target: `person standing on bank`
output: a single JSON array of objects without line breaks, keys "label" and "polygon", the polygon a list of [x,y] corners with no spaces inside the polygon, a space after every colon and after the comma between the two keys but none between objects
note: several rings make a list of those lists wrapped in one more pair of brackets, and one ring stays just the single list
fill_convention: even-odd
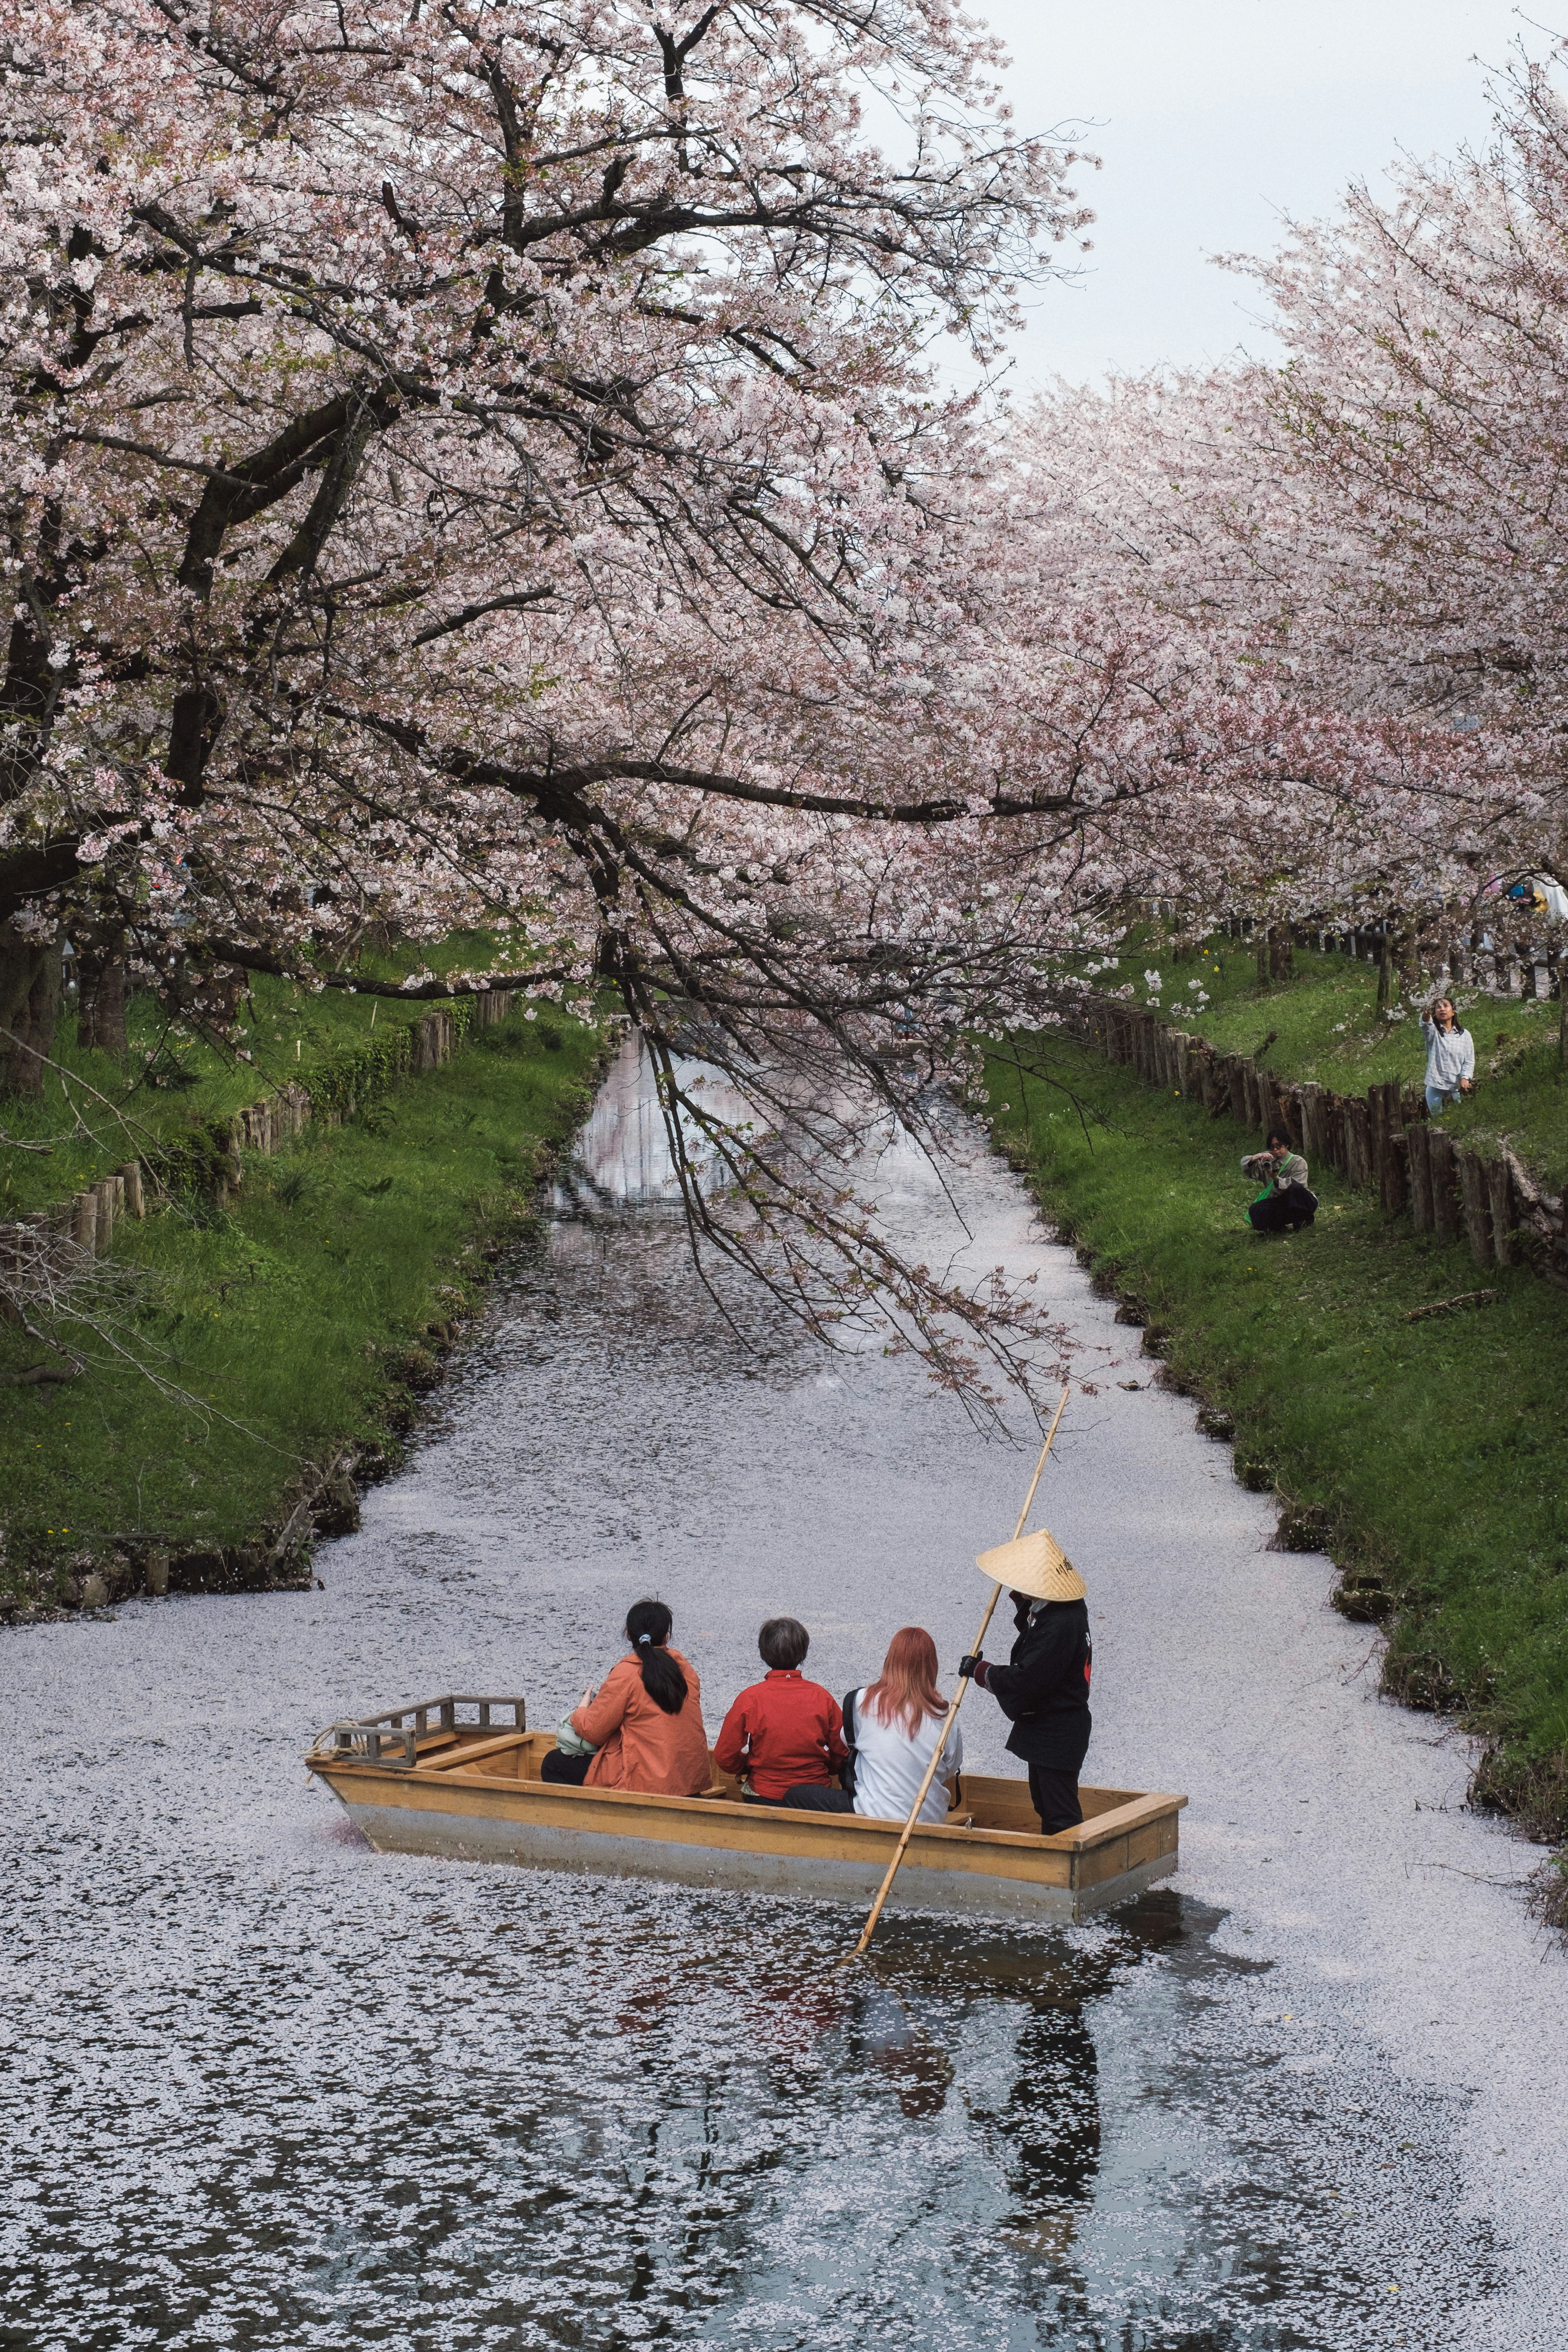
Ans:
[{"label": "person standing on bank", "polygon": [[958,1668],[994,1698],[1013,1726],[1005,1744],[1009,1752],[1026,1764],[1032,1800],[1047,1836],[1082,1823],[1078,1781],[1092,1729],[1089,1706],[1092,1647],[1083,1580],[1047,1531],[1040,1530],[979,1559],[984,1572],[1011,1580],[1016,1633],[1007,1665],[990,1664],[981,1653],[963,1656]]},{"label": "person standing on bank", "polygon": [[1475,1056],[1473,1038],[1458,1021],[1453,1001],[1447,996],[1436,999],[1421,1024],[1427,1052],[1425,1093],[1428,1115],[1436,1118],[1449,1103],[1456,1104],[1474,1088]]}]

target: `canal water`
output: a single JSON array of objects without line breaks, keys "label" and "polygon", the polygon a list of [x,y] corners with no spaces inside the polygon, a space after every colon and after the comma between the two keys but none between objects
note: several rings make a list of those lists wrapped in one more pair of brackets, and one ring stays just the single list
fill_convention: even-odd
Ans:
[{"label": "canal water", "polygon": [[[367,1496],[362,1532],[321,1549],[310,1595],[140,1602],[0,1642],[12,1759],[5,1813],[0,2344],[45,2352],[153,2347],[534,2352],[652,2345],[1169,2352],[1560,2347],[1568,2337],[1566,1968],[1528,1919],[1521,1887],[1537,1852],[1461,1809],[1468,1757],[1447,1728],[1378,1700],[1375,1642],[1328,1609],[1329,1563],[1267,1550],[1272,1515],[1170,1396],[974,1135],[955,1122],[946,1185],[900,1139],[872,1173],[889,1224],[928,1260],[1031,1272],[1080,1339],[1084,1378],[1041,1489],[1041,1513],[1088,1576],[1097,1645],[1093,1780],[1190,1791],[1178,1879],[1092,1924],[1042,1935],[889,1917],[868,1969],[834,1972],[855,1923],[828,1907],[372,1854],[299,1762],[320,1724],[447,1689],[525,1694],[534,1723],[552,1721],[613,1659],[626,1602],[660,1593],[700,1675],[710,1733],[754,1664],[757,1622],[786,1608],[812,1628],[810,1669],[837,1691],[869,1675],[900,1622],[929,1624],[951,1670],[984,1599],[973,1552],[1010,1532],[1033,1450],[986,1439],[904,1359],[815,1354],[742,1297],[702,1289],[668,1202],[646,1080],[631,1048],[610,1076],[540,1246],[516,1260],[405,1471]],[[963,1717],[970,1763],[1001,1768],[1000,1719],[980,1691]]]}]

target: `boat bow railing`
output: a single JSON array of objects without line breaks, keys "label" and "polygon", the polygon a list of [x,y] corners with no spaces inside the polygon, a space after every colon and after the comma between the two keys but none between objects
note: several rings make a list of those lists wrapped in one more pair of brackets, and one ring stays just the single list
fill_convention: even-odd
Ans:
[{"label": "boat bow railing", "polygon": [[[420,1743],[447,1745],[466,1729],[483,1732],[497,1728],[526,1729],[526,1704],[521,1696],[447,1695],[364,1718],[337,1720],[317,1733],[309,1751],[309,1761],[363,1763],[395,1769],[410,1769],[419,1759]],[[496,1714],[495,1710],[510,1710],[510,1725]]]}]

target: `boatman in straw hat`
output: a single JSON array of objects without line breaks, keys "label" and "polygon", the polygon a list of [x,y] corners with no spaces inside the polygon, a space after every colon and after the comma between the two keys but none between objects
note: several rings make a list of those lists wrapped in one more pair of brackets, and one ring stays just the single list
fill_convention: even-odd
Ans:
[{"label": "boatman in straw hat", "polygon": [[1031,1798],[1047,1835],[1076,1826],[1083,1821],[1078,1784],[1091,1729],[1089,1697],[1092,1645],[1083,1581],[1049,1534],[1043,1529],[978,1556],[983,1572],[1010,1587],[1018,1633],[1006,1665],[989,1664],[980,1653],[963,1656],[958,1670],[993,1696],[1012,1724],[1006,1748],[1027,1765]]}]

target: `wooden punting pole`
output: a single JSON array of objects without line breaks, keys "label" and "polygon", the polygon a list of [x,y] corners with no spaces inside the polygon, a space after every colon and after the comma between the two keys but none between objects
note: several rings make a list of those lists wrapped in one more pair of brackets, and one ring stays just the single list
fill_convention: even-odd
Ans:
[{"label": "wooden punting pole", "polygon": [[[863,1955],[868,1946],[927,1796],[970,1679],[962,1675],[912,1807],[858,1942],[839,1966]],[[1071,1390],[1065,1385],[1040,1454],[1015,1530],[1014,1542],[1022,1537],[1043,1469]],[[1003,1586],[994,1582],[972,1647],[972,1654],[980,1653]]]}]

